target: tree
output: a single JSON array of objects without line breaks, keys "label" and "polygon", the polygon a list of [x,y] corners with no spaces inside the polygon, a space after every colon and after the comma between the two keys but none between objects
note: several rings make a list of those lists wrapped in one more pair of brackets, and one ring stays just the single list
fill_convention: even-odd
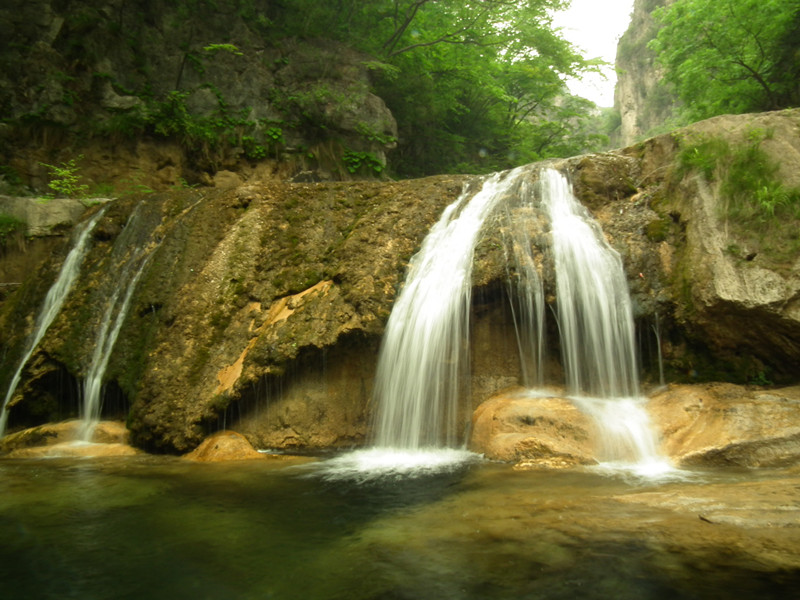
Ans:
[{"label": "tree", "polygon": [[651,45],[665,69],[665,78],[682,101],[687,119],[696,120],[724,113],[738,113],[777,109],[795,105],[800,101],[798,78],[800,51],[800,7],[796,0],[678,0],[673,4],[660,9],[654,14],[664,25]]},{"label": "tree", "polygon": [[[564,0],[346,0],[328,2],[297,0],[287,5],[286,23],[296,25],[295,35],[335,37],[376,58],[375,92],[386,102],[398,121],[400,144],[391,157],[395,170],[407,176],[450,171],[483,171],[509,167],[524,161],[553,156],[568,146],[578,152],[596,148],[598,139],[578,133],[587,128],[574,125],[591,117],[592,103],[567,102],[565,79],[598,66],[584,59],[552,26],[551,14],[569,3]],[[567,128],[554,123],[565,104],[572,106]],[[564,134],[572,139],[550,134],[554,130]]]}]

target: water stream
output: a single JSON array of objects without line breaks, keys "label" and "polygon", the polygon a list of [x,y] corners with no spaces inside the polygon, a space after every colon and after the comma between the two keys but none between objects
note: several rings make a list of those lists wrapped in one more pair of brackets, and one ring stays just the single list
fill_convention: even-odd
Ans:
[{"label": "water stream", "polygon": [[74,243],[63,263],[57,278],[49,290],[37,317],[34,329],[28,341],[27,349],[13,376],[0,410],[0,438],[4,435],[7,424],[8,414],[7,408],[19,384],[23,369],[59,312],[79,274],[81,265],[89,245],[90,234],[104,213],[105,207],[78,227]]},{"label": "water stream", "polygon": [[101,415],[105,373],[116,342],[129,311],[130,303],[139,280],[152,253],[152,243],[150,239],[154,224],[142,214],[142,206],[140,203],[133,212],[121,234],[115,242],[112,254],[117,256],[117,276],[113,290],[106,303],[95,338],[93,352],[82,387],[81,426],[79,432],[79,439],[85,442],[90,442]]}]

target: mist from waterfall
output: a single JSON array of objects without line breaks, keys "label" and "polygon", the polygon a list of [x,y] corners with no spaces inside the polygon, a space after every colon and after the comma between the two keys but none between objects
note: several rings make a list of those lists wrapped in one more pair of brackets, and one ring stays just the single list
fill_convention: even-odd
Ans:
[{"label": "mist from waterfall", "polygon": [[81,266],[89,245],[90,234],[104,213],[105,207],[78,227],[74,243],[62,265],[58,277],[50,288],[41,307],[32,333],[28,341],[26,351],[13,376],[0,410],[0,437],[4,437],[8,419],[8,406],[15,393],[20,381],[22,371],[50,326],[60,311],[79,274]]}]

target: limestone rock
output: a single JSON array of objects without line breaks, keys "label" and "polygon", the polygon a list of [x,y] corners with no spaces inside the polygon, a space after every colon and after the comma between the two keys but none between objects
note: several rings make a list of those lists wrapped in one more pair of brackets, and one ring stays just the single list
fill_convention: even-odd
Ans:
[{"label": "limestone rock", "polygon": [[27,224],[25,234],[30,237],[39,237],[59,234],[61,232],[70,230],[81,218],[87,212],[87,205],[80,200],[63,198],[49,200],[38,198],[28,198],[4,196],[0,196],[0,214],[13,216]]},{"label": "limestone rock", "polygon": [[512,389],[494,396],[479,406],[473,414],[470,449],[491,459],[517,462],[520,468],[555,468],[596,463],[593,454],[593,425],[587,416],[582,413],[569,401],[555,396],[535,396],[522,389]]},{"label": "limestone rock", "polygon": [[65,456],[81,456],[85,457],[104,456],[125,456],[137,454],[141,451],[129,446],[129,433],[123,422],[103,421],[97,424],[90,442],[81,442],[79,438],[82,421],[72,420],[66,422],[42,425],[10,434],[0,440],[0,451],[12,458],[31,458]]},{"label": "limestone rock", "polygon": [[751,389],[731,384],[709,384],[704,385],[673,385],[650,400],[648,407],[655,427],[662,432],[662,450],[678,464],[689,466],[779,467],[800,463],[800,386],[770,390]]},{"label": "limestone rock", "polygon": [[265,455],[257,451],[243,435],[233,431],[220,431],[208,437],[197,448],[183,457],[189,460],[201,462],[218,462],[236,460],[251,460],[264,459]]}]

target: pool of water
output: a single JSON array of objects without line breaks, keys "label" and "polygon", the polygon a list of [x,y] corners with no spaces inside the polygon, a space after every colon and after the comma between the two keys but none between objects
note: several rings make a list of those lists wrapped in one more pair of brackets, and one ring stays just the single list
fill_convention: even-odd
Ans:
[{"label": "pool of water", "polygon": [[800,477],[780,474],[704,473],[684,481],[650,482],[594,472],[521,472],[507,465],[471,460],[439,472],[369,478],[330,477],[331,470],[318,464],[280,459],[222,464],[197,464],[171,458],[139,456],[101,459],[0,460],[0,594],[3,598],[158,599],[335,599],[362,600],[439,599],[557,599],[790,598],[800,587]]}]

